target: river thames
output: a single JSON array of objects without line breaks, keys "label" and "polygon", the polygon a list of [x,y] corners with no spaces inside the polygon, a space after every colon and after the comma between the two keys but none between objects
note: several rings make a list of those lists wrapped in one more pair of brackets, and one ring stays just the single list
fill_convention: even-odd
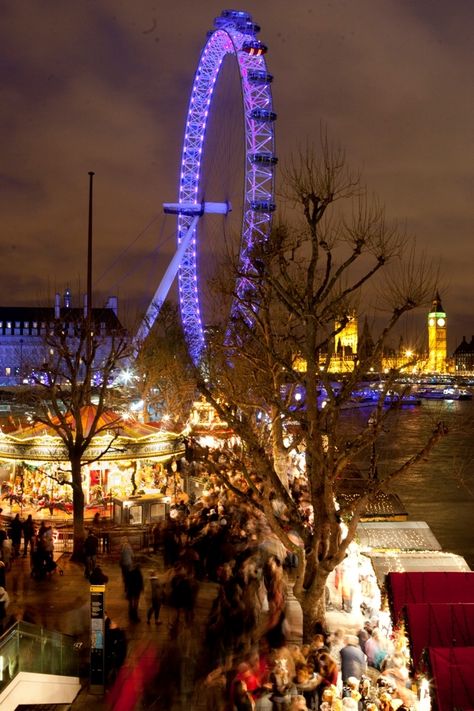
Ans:
[{"label": "river thames", "polygon": [[[474,570],[474,401],[431,401],[423,400],[421,405],[403,409],[390,415],[391,421],[388,425],[384,440],[384,449],[379,462],[380,474],[405,461],[406,455],[415,452],[426,441],[436,422],[443,420],[449,428],[449,433],[434,449],[427,462],[413,469],[392,485],[391,490],[400,497],[411,520],[426,521],[444,550],[463,556],[470,567]],[[355,417],[353,412],[350,419],[365,418],[361,411]]]}]

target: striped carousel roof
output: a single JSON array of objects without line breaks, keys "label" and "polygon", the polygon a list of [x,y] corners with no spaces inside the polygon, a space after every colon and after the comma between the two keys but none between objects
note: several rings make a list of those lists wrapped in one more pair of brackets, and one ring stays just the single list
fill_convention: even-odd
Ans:
[{"label": "striped carousel roof", "polygon": [[[124,416],[111,410],[104,410],[98,417],[95,429],[96,433],[85,455],[85,459],[93,458],[98,456],[105,459],[166,458],[170,456],[178,456],[185,450],[181,436],[175,433],[158,431],[155,427]],[[61,422],[59,416],[52,419],[53,426],[40,423],[5,434],[0,437],[0,459],[12,459],[56,461],[67,457],[64,444],[54,425],[60,426]],[[89,405],[81,409],[80,427],[85,435],[90,432],[97,415],[97,406]],[[71,412],[65,415],[66,422],[75,429],[76,421]],[[114,440],[113,446],[105,451],[104,440],[112,436]]]},{"label": "striped carousel roof", "polygon": [[[134,440],[157,435],[157,429],[153,426],[142,423],[133,418],[125,417],[121,414],[110,410],[104,410],[98,417],[95,430],[99,435],[108,432]],[[54,426],[50,426],[39,422],[32,426],[18,429],[9,433],[9,437],[22,441],[48,436],[56,437],[57,433]],[[97,416],[97,407],[93,405],[88,405],[81,408],[80,426],[84,435],[89,433]],[[77,430],[76,421],[72,413],[67,413],[64,417],[68,427]],[[59,417],[51,418],[53,425],[60,426],[61,422]]]}]

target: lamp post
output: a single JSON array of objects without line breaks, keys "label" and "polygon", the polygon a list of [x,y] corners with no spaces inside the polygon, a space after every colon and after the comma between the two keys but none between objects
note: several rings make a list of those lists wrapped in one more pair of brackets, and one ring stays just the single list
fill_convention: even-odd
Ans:
[{"label": "lamp post", "polygon": [[92,349],[92,244],[93,206],[93,178],[95,174],[92,170],[89,173],[89,203],[88,226],[88,245],[87,268],[87,293],[86,342],[87,375],[89,380],[88,384],[88,397],[90,402],[90,391],[91,385],[90,381]]}]

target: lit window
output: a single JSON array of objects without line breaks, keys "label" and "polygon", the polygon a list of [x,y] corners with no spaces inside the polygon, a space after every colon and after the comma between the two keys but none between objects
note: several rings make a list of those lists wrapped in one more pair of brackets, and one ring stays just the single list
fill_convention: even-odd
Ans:
[{"label": "lit window", "polygon": [[7,329],[11,329],[11,322],[7,322],[6,327]]},{"label": "lit window", "polygon": [[10,367],[6,367],[5,370],[5,374],[6,376],[10,376],[11,374],[11,369]]}]

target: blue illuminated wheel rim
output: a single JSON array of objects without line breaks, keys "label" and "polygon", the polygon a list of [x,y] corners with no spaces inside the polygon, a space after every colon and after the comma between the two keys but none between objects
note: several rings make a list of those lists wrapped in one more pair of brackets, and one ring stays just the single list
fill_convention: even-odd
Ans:
[{"label": "blue illuminated wheel rim", "polygon": [[[226,10],[214,21],[215,29],[211,32],[203,49],[195,75],[188,109],[182,154],[179,190],[179,203],[201,203],[200,184],[205,133],[214,88],[224,57],[228,54],[235,55],[238,65],[243,101],[245,132],[245,169],[242,226],[241,230],[239,279],[236,285],[236,294],[248,300],[255,289],[255,281],[246,277],[255,274],[250,259],[251,249],[269,239],[274,208],[274,170],[277,160],[274,153],[274,122],[276,118],[272,105],[271,87],[272,77],[267,70],[265,59],[266,46],[255,37],[259,29],[247,12]],[[199,297],[197,262],[197,227],[179,266],[179,301],[184,332],[190,355],[195,364],[199,364],[205,345]],[[181,212],[178,216],[177,236],[178,246],[194,218]],[[237,300],[231,308],[234,315],[239,308]]]}]

